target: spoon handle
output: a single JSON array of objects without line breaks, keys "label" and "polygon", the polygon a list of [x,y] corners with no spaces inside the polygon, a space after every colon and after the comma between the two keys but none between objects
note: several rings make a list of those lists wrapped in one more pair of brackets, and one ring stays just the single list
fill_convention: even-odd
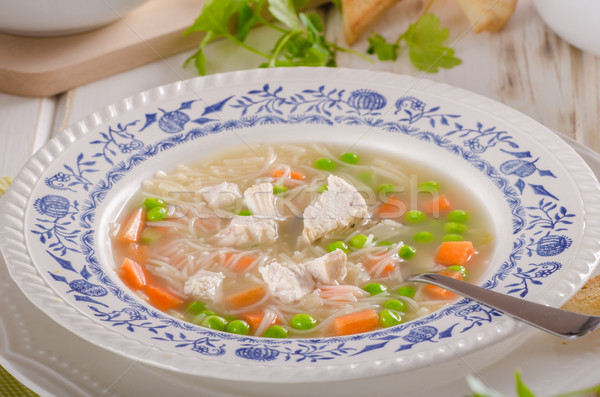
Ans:
[{"label": "spoon handle", "polygon": [[426,283],[435,285],[472,299],[502,311],[507,314],[526,323],[557,336],[569,339],[574,339],[585,335],[600,327],[600,317],[578,314],[524,300],[486,289],[472,284],[435,273],[423,273],[410,277],[409,281]]}]

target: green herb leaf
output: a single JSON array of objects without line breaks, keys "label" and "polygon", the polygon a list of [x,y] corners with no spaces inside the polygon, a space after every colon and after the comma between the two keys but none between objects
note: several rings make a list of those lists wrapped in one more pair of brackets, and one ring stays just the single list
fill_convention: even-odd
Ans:
[{"label": "green herb leaf", "polygon": [[425,14],[415,23],[411,25],[408,29],[401,37],[409,47],[409,57],[412,63],[419,69],[431,73],[438,73],[439,67],[446,68],[451,68],[460,64],[462,61],[454,56],[454,49],[442,46],[449,36],[449,32],[447,28],[440,28],[440,21],[434,14]]},{"label": "green herb leaf", "polygon": [[189,28],[184,33],[184,35],[196,31],[202,31],[213,32],[213,36],[222,36],[228,34],[228,22],[232,15],[236,13],[244,2],[244,0],[208,0],[203,6],[201,14]]},{"label": "green herb leaf", "polygon": [[378,59],[382,61],[389,60],[395,61],[397,58],[398,47],[399,48],[398,44],[392,43],[387,43],[385,38],[373,31],[373,36],[368,39],[369,43],[369,46],[366,52],[371,55],[376,54]]},{"label": "green herb leaf", "polygon": [[268,8],[271,13],[275,18],[286,26],[290,29],[295,30],[300,29],[300,23],[294,4],[293,0],[269,0],[269,4]]},{"label": "green herb leaf", "polygon": [[517,395],[520,397],[536,397],[523,382],[521,376],[520,370],[516,370],[515,373],[516,387],[517,391]]},{"label": "green herb leaf", "polygon": [[258,19],[252,7],[251,7],[246,3],[241,3],[238,14],[238,21],[236,38],[241,41],[244,41],[251,29],[258,20]]}]

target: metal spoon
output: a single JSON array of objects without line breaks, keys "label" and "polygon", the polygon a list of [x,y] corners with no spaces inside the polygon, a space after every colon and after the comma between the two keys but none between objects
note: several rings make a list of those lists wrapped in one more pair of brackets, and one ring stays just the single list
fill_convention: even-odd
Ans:
[{"label": "metal spoon", "polygon": [[506,295],[442,275],[434,273],[423,273],[410,277],[409,281],[426,283],[435,285],[475,300],[502,311],[515,318],[549,333],[568,339],[574,339],[584,336],[600,327],[600,316],[585,315],[567,311],[543,305]]}]

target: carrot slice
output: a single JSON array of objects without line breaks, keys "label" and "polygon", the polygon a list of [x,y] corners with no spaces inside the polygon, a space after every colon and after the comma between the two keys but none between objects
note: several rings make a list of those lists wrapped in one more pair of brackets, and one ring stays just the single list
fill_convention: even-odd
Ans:
[{"label": "carrot slice", "polygon": [[[450,291],[440,287],[428,284],[423,287],[425,292],[430,298],[438,300],[450,300],[458,298],[458,295]],[[443,270],[437,273],[439,274],[451,277],[459,280],[463,280],[463,275],[459,272],[447,270]]]},{"label": "carrot slice", "polygon": [[459,265],[464,266],[475,252],[471,241],[450,241],[446,242],[443,242],[439,247],[435,256],[436,263],[446,266]]},{"label": "carrot slice", "polygon": [[143,264],[147,261],[148,257],[148,247],[140,244],[134,243],[129,243],[124,247],[122,252],[130,259],[141,264]]},{"label": "carrot slice", "polygon": [[406,206],[401,200],[394,196],[391,196],[377,211],[379,218],[389,219],[393,219],[401,217],[406,211]]},{"label": "carrot slice", "polygon": [[232,257],[237,254],[231,252],[225,254],[223,262],[227,267],[236,272],[240,273],[246,270],[256,259],[255,257],[243,255],[238,258],[236,262],[232,264],[231,261]]},{"label": "carrot slice", "polygon": [[149,285],[144,290],[150,301],[150,303],[158,309],[163,311],[168,310],[174,308],[183,304],[183,300],[178,296],[171,292],[166,289],[160,287]]},{"label": "carrot slice", "polygon": [[451,208],[451,204],[449,200],[445,194],[443,194],[438,197],[431,200],[425,203],[423,207],[424,211],[429,214],[437,214],[449,211]]},{"label": "carrot slice", "polygon": [[[289,177],[292,179],[301,180],[305,179],[305,175],[299,172],[291,171]],[[273,171],[272,176],[276,178],[280,178],[284,176],[285,175],[285,171],[280,169],[277,169]]]},{"label": "carrot slice", "polygon": [[126,221],[122,225],[117,235],[117,240],[123,243],[138,243],[143,229],[145,224],[145,211],[143,207],[140,207],[130,215]]},{"label": "carrot slice", "polygon": [[265,291],[262,285],[256,285],[246,289],[228,296],[226,299],[230,307],[235,308],[239,308],[249,306],[261,300],[265,295]]},{"label": "carrot slice", "polygon": [[[259,327],[263,320],[265,313],[263,310],[253,311],[247,312],[242,314],[242,318],[249,323],[253,330],[255,330]],[[270,325],[279,324],[280,322],[279,318],[276,315]]]},{"label": "carrot slice", "polygon": [[396,267],[396,263],[393,258],[390,257],[387,262],[383,263],[382,262],[386,253],[376,255],[372,258],[367,259],[364,264],[370,276],[375,277],[384,277],[388,275],[394,271]]},{"label": "carrot slice", "polygon": [[379,317],[375,311],[371,309],[363,311],[349,314],[337,317],[333,320],[333,326],[335,334],[339,336],[367,332],[375,329],[379,324]]},{"label": "carrot slice", "polygon": [[141,289],[147,286],[147,279],[146,274],[144,268],[140,264],[133,260],[129,258],[125,258],[120,268],[122,272],[122,278],[131,288],[136,289]]}]

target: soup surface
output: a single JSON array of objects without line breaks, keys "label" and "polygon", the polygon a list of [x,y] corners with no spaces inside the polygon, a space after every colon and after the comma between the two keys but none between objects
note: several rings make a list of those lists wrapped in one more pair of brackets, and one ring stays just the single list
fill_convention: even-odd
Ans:
[{"label": "soup surface", "polygon": [[448,177],[437,174],[426,165],[409,163],[383,153],[361,150],[346,152],[340,146],[298,144],[245,146],[222,152],[197,164],[181,165],[169,172],[159,171],[152,179],[144,181],[141,191],[130,201],[112,230],[113,252],[121,279],[141,297],[157,308],[187,321],[213,329],[239,334],[269,337],[321,337],[353,334],[393,326],[427,314],[453,301],[458,296],[439,287],[404,282],[408,275],[418,272],[439,272],[452,277],[473,281],[483,272],[493,249],[493,237],[488,230],[488,218],[481,205],[471,198],[467,189]]}]

